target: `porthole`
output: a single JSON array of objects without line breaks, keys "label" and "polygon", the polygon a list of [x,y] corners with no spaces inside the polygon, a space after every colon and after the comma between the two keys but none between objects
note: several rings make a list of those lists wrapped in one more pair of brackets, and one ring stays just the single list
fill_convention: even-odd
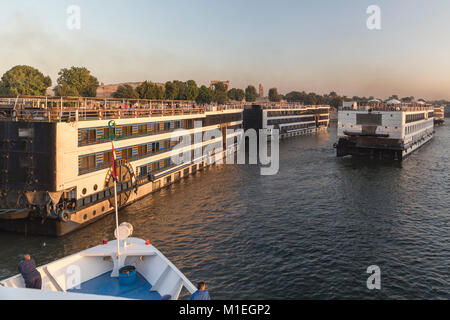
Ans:
[{"label": "porthole", "polygon": [[83,195],[87,193],[87,189],[85,187],[82,191],[82,193]]},{"label": "porthole", "polygon": [[105,207],[103,205],[101,211],[104,212],[105,211]]},{"label": "porthole", "polygon": [[98,188],[98,186],[96,183],[93,188],[95,192]]},{"label": "porthole", "polygon": [[93,216],[96,216],[96,210],[93,211]]},{"label": "porthole", "polygon": [[83,219],[84,220],[88,219],[87,218],[87,214],[84,214]]}]

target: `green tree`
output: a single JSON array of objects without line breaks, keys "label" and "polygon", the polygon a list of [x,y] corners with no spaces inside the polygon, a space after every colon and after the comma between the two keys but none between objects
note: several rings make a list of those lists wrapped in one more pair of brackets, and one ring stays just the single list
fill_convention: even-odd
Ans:
[{"label": "green tree", "polygon": [[55,95],[60,96],[70,96],[95,97],[99,83],[96,77],[92,76],[87,68],[83,67],[71,67],[70,69],[64,68],[58,73],[59,77],[57,80],[58,84],[55,89]]},{"label": "green tree", "polygon": [[410,102],[414,101],[414,96],[409,96],[411,97],[405,97],[400,100],[405,103],[410,103]]},{"label": "green tree", "polygon": [[394,100],[392,99],[398,100],[399,100],[399,99],[398,95],[392,95],[387,99],[390,100]]},{"label": "green tree", "polygon": [[277,88],[271,88],[268,93],[269,99],[270,101],[275,102],[279,102],[281,99],[280,94],[279,96]]},{"label": "green tree", "polygon": [[186,100],[195,100],[197,97],[199,93],[199,89],[195,81],[193,80],[188,80],[185,84],[184,95]]},{"label": "green tree", "polygon": [[228,101],[227,90],[227,86],[223,83],[216,83],[215,85],[214,83],[214,88],[213,93],[214,91],[214,96],[213,101],[217,102],[219,104],[223,104],[227,102]]},{"label": "green tree", "polygon": [[304,102],[305,98],[307,94],[304,92],[293,91],[286,94],[286,100],[289,102]]},{"label": "green tree", "polygon": [[173,100],[177,99],[179,91],[179,90],[178,86],[171,81],[169,81],[165,83],[165,98],[169,100]]},{"label": "green tree", "polygon": [[120,85],[117,90],[113,93],[113,97],[115,98],[132,99],[139,99],[139,95],[133,87],[127,84],[123,85]]},{"label": "green tree", "polygon": [[256,100],[257,96],[258,96],[257,91],[255,87],[251,85],[249,85],[245,90],[245,98],[247,102],[252,102]]},{"label": "green tree", "polygon": [[136,91],[139,97],[139,98],[143,99],[156,100],[161,100],[165,98],[164,88],[154,83],[147,81],[146,81],[136,88]]},{"label": "green tree", "polygon": [[335,97],[331,99],[329,103],[330,106],[336,108],[336,109],[343,105],[343,101],[342,98],[338,97]]},{"label": "green tree", "polygon": [[209,88],[203,85],[199,88],[199,92],[196,98],[196,102],[199,104],[210,104],[213,100],[214,95],[213,91]]},{"label": "green tree", "polygon": [[177,88],[177,91],[178,93],[175,99],[178,100],[186,100],[186,90],[185,83],[181,81],[177,80],[174,80],[173,83]]},{"label": "green tree", "polygon": [[0,93],[6,95],[46,95],[46,89],[51,86],[52,82],[49,76],[45,76],[38,70],[30,66],[23,65],[19,65],[14,67],[5,73],[2,77],[0,83]]},{"label": "green tree", "polygon": [[244,90],[235,88],[233,88],[229,90],[227,94],[229,99],[236,101],[241,101],[245,98],[245,94]]}]

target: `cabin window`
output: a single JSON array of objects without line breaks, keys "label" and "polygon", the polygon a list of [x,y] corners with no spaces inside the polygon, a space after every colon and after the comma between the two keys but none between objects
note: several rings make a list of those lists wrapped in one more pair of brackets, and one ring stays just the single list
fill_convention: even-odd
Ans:
[{"label": "cabin window", "polygon": [[122,159],[128,159],[132,158],[132,148],[130,148],[122,150]]},{"label": "cabin window", "polygon": [[103,138],[105,139],[109,139],[112,130],[109,128],[104,128],[103,131]]},{"label": "cabin window", "polygon": [[138,147],[138,155],[141,156],[146,155],[147,153],[147,145],[141,145],[139,146]]},{"label": "cabin window", "polygon": [[163,141],[162,142],[162,149],[165,150],[169,149],[170,147],[170,140],[165,140]]},{"label": "cabin window", "polygon": [[170,122],[165,122],[164,125],[164,131],[169,131],[170,129]]},{"label": "cabin window", "polygon": [[104,152],[103,154],[104,160],[104,164],[111,164],[112,162],[113,157],[112,156],[112,151],[108,151],[110,152]]},{"label": "cabin window", "polygon": [[160,149],[160,143],[158,142],[153,142],[152,145],[152,150],[153,154],[154,152],[158,152]]},{"label": "cabin window", "polygon": [[89,156],[85,156],[81,157],[80,169],[83,170],[88,170],[94,168],[95,168],[95,155],[91,155]]},{"label": "cabin window", "polygon": [[188,120],[184,120],[184,128],[187,129],[192,129],[193,127],[193,120],[191,119],[186,119]]},{"label": "cabin window", "polygon": [[147,126],[146,124],[144,125],[138,125],[138,134],[141,135],[146,134],[147,132]]},{"label": "cabin window", "polygon": [[94,129],[89,129],[85,130],[81,130],[81,134],[80,141],[81,144],[86,144],[91,143],[96,141],[96,130]]},{"label": "cabin window", "polygon": [[132,126],[124,126],[123,125],[122,130],[124,137],[127,137],[132,136]]},{"label": "cabin window", "polygon": [[148,174],[148,168],[146,164],[145,166],[143,166],[139,167],[138,172],[138,176],[143,176]]},{"label": "cabin window", "polygon": [[152,171],[154,172],[159,170],[159,162],[156,162],[152,163]]}]

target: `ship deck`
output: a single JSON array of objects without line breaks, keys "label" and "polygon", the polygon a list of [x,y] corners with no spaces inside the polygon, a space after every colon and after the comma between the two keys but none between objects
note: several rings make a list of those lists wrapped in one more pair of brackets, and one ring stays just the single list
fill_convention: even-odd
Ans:
[{"label": "ship deck", "polygon": [[111,278],[111,272],[107,272],[81,284],[79,289],[71,289],[67,292],[89,294],[118,297],[130,299],[147,300],[161,300],[162,298],[160,294],[155,291],[151,291],[152,285],[147,282],[143,276],[136,272],[136,281],[130,285],[120,285],[118,278]]}]

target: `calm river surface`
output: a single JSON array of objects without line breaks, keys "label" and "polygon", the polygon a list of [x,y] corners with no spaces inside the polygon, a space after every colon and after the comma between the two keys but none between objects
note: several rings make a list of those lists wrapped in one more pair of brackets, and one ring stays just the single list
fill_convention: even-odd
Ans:
[{"label": "calm river surface", "polygon": [[[148,238],[194,282],[205,280],[213,299],[421,299],[450,299],[450,125],[436,128],[435,138],[413,154],[400,165],[347,158],[336,159],[332,146],[336,139],[336,126],[324,133],[280,141],[280,172],[273,176],[260,176],[258,166],[225,165],[212,167],[127,207],[120,212],[120,220],[132,223],[137,237]],[[112,239],[115,218],[111,215],[75,233],[59,239],[0,233],[0,279],[16,273],[17,264],[25,252],[30,252],[40,265],[100,243],[105,238]],[[367,268],[370,264],[381,267],[381,290],[369,291],[366,286]]]}]

